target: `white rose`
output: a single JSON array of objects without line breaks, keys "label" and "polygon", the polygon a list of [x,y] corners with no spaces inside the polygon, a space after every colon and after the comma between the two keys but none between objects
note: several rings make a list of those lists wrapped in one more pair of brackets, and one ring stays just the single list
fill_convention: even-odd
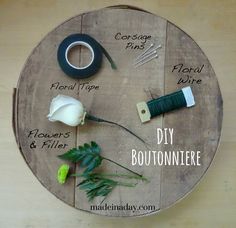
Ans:
[{"label": "white rose", "polygon": [[47,117],[48,117],[49,121],[56,122],[54,121],[59,121],[70,126],[76,126],[80,124],[83,126],[86,113],[82,104],[79,100],[76,100],[76,99],[69,96],[61,95],[57,95],[56,97],[52,99],[50,107],[50,112]]}]

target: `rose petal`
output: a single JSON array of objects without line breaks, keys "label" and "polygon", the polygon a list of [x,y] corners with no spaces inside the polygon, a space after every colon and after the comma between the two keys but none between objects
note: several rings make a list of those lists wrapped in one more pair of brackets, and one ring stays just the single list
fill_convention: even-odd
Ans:
[{"label": "rose petal", "polygon": [[64,105],[73,104],[77,104],[82,106],[83,107],[82,103],[74,98],[69,96],[58,94],[60,95],[58,95],[54,98],[52,99],[50,107],[50,114],[49,112],[48,117],[52,116],[55,111],[60,108],[64,106]]}]

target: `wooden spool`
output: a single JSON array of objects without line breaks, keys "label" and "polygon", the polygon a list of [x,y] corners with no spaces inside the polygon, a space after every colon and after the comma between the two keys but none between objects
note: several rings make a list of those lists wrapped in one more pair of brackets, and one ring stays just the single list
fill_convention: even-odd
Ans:
[{"label": "wooden spool", "polygon": [[[102,215],[113,216],[140,216],[160,211],[172,205],[189,193],[202,177],[208,168],[215,154],[220,137],[223,111],[221,94],[215,74],[207,58],[196,43],[183,31],[168,21],[155,15],[136,9],[125,7],[114,7],[86,13],[72,18],[60,25],[47,35],[31,53],[21,73],[14,98],[14,129],[19,148],[26,162],[34,174],[45,187],[57,197],[66,203],[78,209]],[[64,185],[58,184],[56,178],[58,168],[63,162],[56,156],[63,153],[68,149],[94,140],[102,147],[102,155],[112,159],[147,177],[151,183],[140,182],[135,188],[116,187],[105,201],[108,205],[155,205],[155,210],[91,210],[90,205],[100,204],[101,199],[96,199],[89,204],[84,192],[75,187],[81,179],[71,179]],[[108,120],[117,122],[129,128],[147,141],[151,146],[152,150],[162,151],[185,150],[201,151],[201,166],[131,166],[131,150],[134,148],[138,150],[146,150],[143,144],[134,137],[121,129],[110,125],[87,122],[84,126],[76,128],[69,127],[59,122],[53,123],[48,121],[46,117],[49,111],[50,101],[58,94],[69,95],[79,99],[90,113]],[[65,75],[60,68],[57,61],[57,50],[59,45],[64,38],[72,33],[85,33],[90,35],[102,44],[113,58],[119,70],[112,70],[108,61],[104,58],[101,70],[93,77],[83,80],[75,80]],[[146,124],[141,124],[136,108],[136,103],[167,94],[188,85],[192,88],[196,102],[195,108],[186,108],[157,117]],[[118,40],[114,38],[117,33],[124,35],[151,35],[151,40],[163,45],[158,58],[138,68],[133,68],[133,60],[143,51],[137,48],[126,48],[128,42],[132,42],[133,47],[142,45],[141,40]],[[157,146],[156,128],[174,128],[174,140],[173,145],[163,143]],[[189,73],[173,71],[173,66],[183,63],[183,67],[204,67],[200,73]],[[125,173],[120,168],[105,161],[98,170],[111,173],[116,172]],[[52,148],[42,147],[44,140],[58,140],[60,144],[67,144],[66,148]],[[196,83],[177,84],[180,78],[187,75],[201,81],[200,85]],[[74,90],[50,89],[52,84],[57,82],[63,86],[76,85]],[[88,83],[92,85],[98,85],[99,89],[89,91],[83,88],[77,89],[78,83]],[[57,138],[42,138],[44,134],[66,133],[70,131],[68,139],[62,136]],[[89,57],[82,53],[86,51],[82,48],[78,50],[81,64]],[[80,168],[76,166],[73,171],[81,172]],[[35,138],[29,131],[37,132]],[[151,41],[147,41],[144,45],[148,47]],[[79,57],[74,55],[72,61]]]}]

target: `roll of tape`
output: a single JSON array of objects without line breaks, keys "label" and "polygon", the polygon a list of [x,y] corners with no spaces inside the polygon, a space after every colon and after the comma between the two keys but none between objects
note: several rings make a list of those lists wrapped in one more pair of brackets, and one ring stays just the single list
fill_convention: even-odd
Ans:
[{"label": "roll of tape", "polygon": [[[72,34],[67,37],[63,40],[59,46],[58,50],[57,55],[58,62],[61,68],[64,72],[66,74],[71,77],[79,79],[87,78],[93,75],[100,69],[102,61],[103,56],[103,52],[105,54],[114,69],[116,68],[111,58],[104,48],[94,39],[90,36],[86,34]],[[69,62],[68,56],[70,49],[78,45],[84,46],[86,47],[90,50],[92,58],[91,59],[90,63],[86,66],[82,67],[78,67]]]}]

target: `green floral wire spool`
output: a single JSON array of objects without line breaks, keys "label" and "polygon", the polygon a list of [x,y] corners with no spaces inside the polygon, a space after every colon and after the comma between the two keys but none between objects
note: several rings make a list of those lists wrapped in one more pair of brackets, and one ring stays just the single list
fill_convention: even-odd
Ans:
[{"label": "green floral wire spool", "polygon": [[191,107],[195,105],[195,102],[191,87],[186,87],[178,91],[177,91],[167,95],[159,97],[159,98],[151,100],[146,103],[147,102],[139,102],[137,105],[138,113],[142,123],[149,121],[152,118],[165,113],[181,108],[186,107]]}]

